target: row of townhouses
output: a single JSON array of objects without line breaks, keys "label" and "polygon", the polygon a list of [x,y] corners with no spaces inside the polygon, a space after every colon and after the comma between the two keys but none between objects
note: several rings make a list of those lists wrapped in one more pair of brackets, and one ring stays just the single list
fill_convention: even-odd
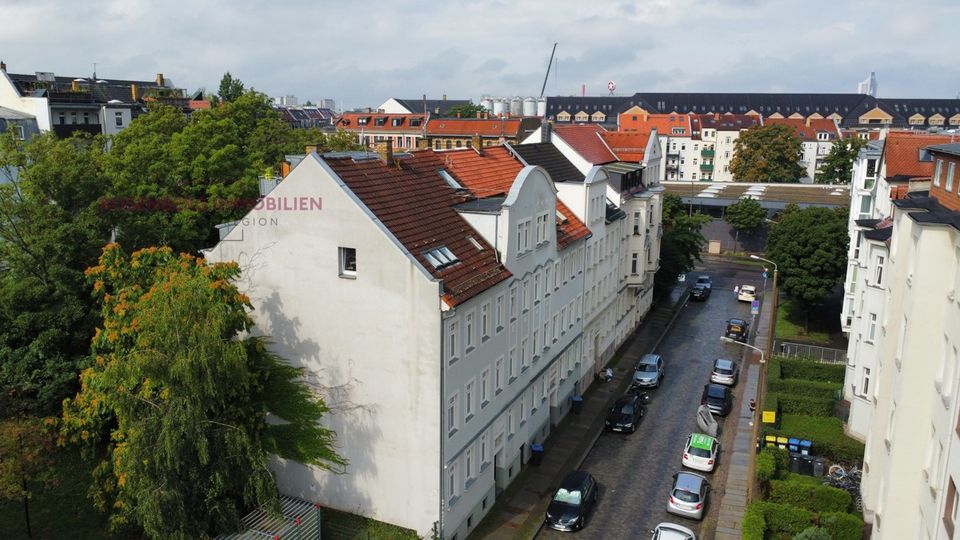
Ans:
[{"label": "row of townhouses", "polygon": [[346,474],[334,475],[283,459],[273,463],[282,492],[429,534],[435,523],[444,539],[463,539],[481,520],[531,456],[531,445],[542,443],[617,348],[631,335],[651,306],[653,276],[658,266],[662,200],[659,145],[652,136],[639,161],[627,164],[596,155],[599,139],[569,142],[548,131],[528,143],[437,152],[431,149],[394,154],[390,139],[378,145],[378,152],[291,156],[293,168],[266,197],[317,204],[263,204],[223,233],[221,241],[205,254],[212,261],[237,261],[243,269],[241,286],[251,297],[257,329],[271,338],[275,351],[305,371],[335,410],[326,418],[350,464]]},{"label": "row of townhouses", "polygon": [[850,340],[843,398],[850,403],[847,433],[865,442],[862,489],[866,521],[872,524],[873,539],[952,539],[960,514],[960,398],[960,208],[960,146],[951,136],[890,132],[884,140],[869,143],[855,163],[851,193],[849,261],[841,323]]}]

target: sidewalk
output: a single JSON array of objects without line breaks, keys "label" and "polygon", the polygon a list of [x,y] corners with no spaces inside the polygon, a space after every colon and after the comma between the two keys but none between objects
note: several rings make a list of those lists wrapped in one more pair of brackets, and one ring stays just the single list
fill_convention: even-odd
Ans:
[{"label": "sidewalk", "polygon": [[[756,445],[753,422],[755,413],[749,410],[749,402],[751,398],[757,399],[760,372],[763,367],[759,362],[760,354],[748,348],[744,353],[745,376],[740,379],[744,387],[738,415],[732,451],[730,454],[724,490],[721,500],[718,520],[714,540],[737,540],[741,538],[741,525],[748,500],[749,487],[753,480],[753,464],[756,452]],[[770,323],[772,316],[772,303],[764,296],[753,345],[765,350],[770,330]]]},{"label": "sidewalk", "polygon": [[540,467],[526,467],[501,496],[494,507],[470,538],[497,540],[529,539],[536,535],[542,525],[549,498],[567,473],[578,468],[602,433],[604,419],[611,402],[625,392],[632,379],[632,368],[642,355],[655,349],[682,306],[686,296],[686,288],[678,286],[668,299],[662,300],[653,306],[638,329],[620,348],[609,365],[615,372],[614,383],[594,383],[583,396],[583,408],[579,415],[569,414],[553,430],[544,443],[545,451]]}]

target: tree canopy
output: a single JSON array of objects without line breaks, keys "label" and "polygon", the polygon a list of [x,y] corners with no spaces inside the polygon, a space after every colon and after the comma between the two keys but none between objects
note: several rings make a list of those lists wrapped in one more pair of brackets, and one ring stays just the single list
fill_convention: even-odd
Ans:
[{"label": "tree canopy", "polygon": [[798,209],[794,207],[784,212],[770,233],[765,256],[778,264],[782,289],[793,298],[803,304],[806,309],[821,304],[835,286],[841,282],[846,271],[848,238],[846,209],[832,209],[813,207]]},{"label": "tree canopy", "polygon": [[16,419],[0,419],[0,499],[23,501],[26,533],[28,537],[32,536],[31,531],[29,501],[37,490],[57,482],[54,464],[56,441],[55,431],[56,419],[20,418]]},{"label": "tree canopy", "polygon": [[475,118],[478,113],[489,112],[483,106],[471,103],[460,104],[450,107],[443,116],[448,117],[457,117],[458,115],[462,118]]},{"label": "tree canopy", "polygon": [[773,182],[796,183],[805,175],[805,169],[799,164],[802,154],[802,143],[788,126],[776,124],[756,126],[741,132],[735,144],[734,156],[730,163],[730,170],[736,181],[759,182]]},{"label": "tree canopy", "polygon": [[767,214],[766,210],[754,199],[747,197],[727,207],[724,214],[724,220],[733,227],[736,232],[738,242],[740,232],[750,234],[756,230],[762,225]]},{"label": "tree canopy", "polygon": [[[63,440],[101,450],[90,495],[101,510],[110,512],[112,526],[138,525],[151,538],[197,538],[235,529],[245,510],[257,504],[276,503],[276,483],[266,464],[270,452],[333,471],[342,470],[347,464],[333,449],[335,434],[318,424],[328,408],[299,378],[300,372],[267,352],[263,338],[251,336],[250,302],[232,283],[240,271],[235,263],[211,264],[187,254],[176,255],[168,248],[147,248],[127,257],[116,243],[105,247],[98,265],[86,271],[100,303],[103,322],[92,341],[93,364],[82,372],[80,393],[63,403]],[[281,425],[266,422],[267,413],[277,416]]]},{"label": "tree canopy", "polygon": [[660,267],[655,276],[655,287],[657,294],[665,294],[676,284],[678,275],[692,270],[696,261],[700,260],[700,253],[706,241],[701,231],[702,226],[710,220],[709,216],[698,212],[688,212],[679,197],[665,192],[663,201],[662,218],[664,231],[661,237],[660,256]]},{"label": "tree canopy", "polygon": [[238,78],[234,78],[228,71],[223,76],[220,82],[218,96],[221,101],[226,102],[230,102],[235,100],[242,96],[245,92],[244,84]]},{"label": "tree canopy", "polygon": [[824,158],[816,174],[815,182],[823,184],[850,184],[852,177],[853,163],[862,148],[866,146],[866,140],[854,137],[837,139],[830,151]]}]

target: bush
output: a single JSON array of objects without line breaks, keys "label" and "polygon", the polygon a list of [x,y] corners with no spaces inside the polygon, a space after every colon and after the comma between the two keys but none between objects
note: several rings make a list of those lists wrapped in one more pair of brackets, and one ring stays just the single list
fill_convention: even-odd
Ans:
[{"label": "bush", "polygon": [[746,509],[742,523],[741,536],[741,540],[765,540],[766,524],[764,516],[762,503],[756,502],[748,505]]},{"label": "bush", "polygon": [[[799,395],[770,393],[767,396],[768,401],[773,395],[780,408],[780,414],[796,414],[800,415],[830,417],[833,416],[836,400],[832,398],[816,398]],[[772,410],[765,406],[764,410]]]},{"label": "bush", "polygon": [[770,379],[767,386],[769,392],[777,392],[783,394],[797,395],[806,397],[836,399],[839,391],[842,387],[842,384],[827,382],[798,379],[785,379]]},{"label": "bush", "polygon": [[827,512],[820,515],[820,526],[825,529],[830,533],[830,537],[835,540],[861,540],[863,535],[864,523],[861,517],[846,513]]},{"label": "bush", "polygon": [[769,499],[772,502],[789,504],[815,512],[846,512],[850,507],[853,498],[848,492],[834,487],[822,485],[814,485],[803,482],[793,482],[781,480],[771,480]]},{"label": "bush", "polygon": [[778,479],[798,484],[804,484],[816,486],[821,486],[823,484],[820,478],[789,472],[784,472],[777,476]]},{"label": "bush", "polygon": [[843,431],[842,423],[838,418],[784,414],[782,417],[780,430],[767,428],[766,433],[811,440],[814,446],[813,454],[824,456],[833,461],[848,463],[863,461],[864,445],[857,441],[846,436]]},{"label": "bush", "polygon": [[800,533],[794,536],[792,540],[833,540],[830,534],[827,530],[817,527],[809,527]]},{"label": "bush", "polygon": [[780,377],[784,379],[804,379],[814,381],[830,382],[842,384],[844,381],[846,366],[843,364],[826,364],[817,362],[811,359],[795,358],[781,358],[779,367],[781,372]]},{"label": "bush", "polygon": [[776,477],[776,462],[773,453],[767,451],[772,448],[764,448],[758,456],[756,460],[755,471],[756,479],[759,484],[765,488],[771,480]]},{"label": "bush", "polygon": [[772,381],[782,379],[781,357],[774,356],[768,363],[768,367],[767,378],[768,384]]},{"label": "bush", "polygon": [[785,533],[791,535],[798,534],[812,525],[815,514],[805,509],[785,504],[781,504],[769,502],[755,503],[760,505],[763,511],[765,521],[768,532],[775,533]]}]

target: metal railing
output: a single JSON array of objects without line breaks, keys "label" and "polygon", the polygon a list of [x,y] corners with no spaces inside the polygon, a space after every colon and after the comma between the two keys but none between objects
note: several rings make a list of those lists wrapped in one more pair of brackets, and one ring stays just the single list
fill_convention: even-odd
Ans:
[{"label": "metal railing", "polygon": [[775,350],[777,355],[789,357],[805,357],[817,362],[835,364],[846,363],[847,359],[847,350],[822,347],[814,345],[777,341]]}]

